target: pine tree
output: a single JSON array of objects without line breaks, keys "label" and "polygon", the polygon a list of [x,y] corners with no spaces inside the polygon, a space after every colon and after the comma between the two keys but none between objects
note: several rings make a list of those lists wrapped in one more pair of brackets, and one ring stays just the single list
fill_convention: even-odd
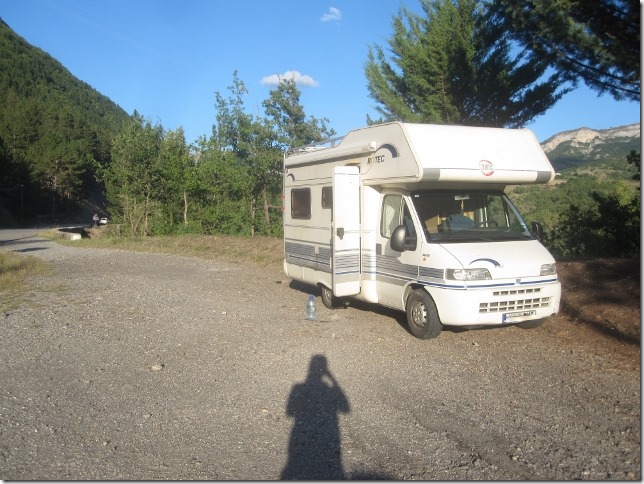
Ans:
[{"label": "pine tree", "polygon": [[548,63],[576,86],[581,79],[599,94],[608,93],[616,99],[640,100],[640,3],[635,0],[492,0],[489,17],[495,22],[499,22],[525,48],[530,50],[537,59]]},{"label": "pine tree", "polygon": [[485,21],[484,3],[476,0],[422,0],[424,18],[403,8],[393,20],[394,33],[389,42],[392,57],[389,61],[382,47],[376,45],[370,49],[365,70],[371,97],[378,102],[376,109],[386,120],[505,127],[521,127],[554,105],[566,91],[563,79],[557,73],[543,80],[548,64],[523,53],[511,57],[511,46],[501,24]]}]

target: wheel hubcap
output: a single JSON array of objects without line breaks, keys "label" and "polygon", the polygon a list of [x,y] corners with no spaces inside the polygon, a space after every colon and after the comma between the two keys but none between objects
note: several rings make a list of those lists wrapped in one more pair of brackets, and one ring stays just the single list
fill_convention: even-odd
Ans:
[{"label": "wheel hubcap", "polygon": [[421,327],[425,327],[427,320],[427,312],[425,306],[421,302],[417,302],[412,309],[412,319],[415,325]]}]

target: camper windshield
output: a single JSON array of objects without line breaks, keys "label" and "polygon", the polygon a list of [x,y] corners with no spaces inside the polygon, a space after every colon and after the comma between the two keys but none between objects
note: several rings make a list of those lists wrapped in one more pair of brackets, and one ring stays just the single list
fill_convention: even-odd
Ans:
[{"label": "camper windshield", "polygon": [[524,220],[511,202],[502,192],[440,190],[416,192],[411,197],[420,220],[423,225],[425,236],[428,242],[466,242],[520,240],[527,240],[533,238]]}]

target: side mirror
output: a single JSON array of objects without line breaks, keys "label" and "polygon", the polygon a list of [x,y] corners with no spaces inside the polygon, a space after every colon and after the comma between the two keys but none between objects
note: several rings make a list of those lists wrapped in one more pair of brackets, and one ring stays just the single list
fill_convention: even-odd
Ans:
[{"label": "side mirror", "polygon": [[408,249],[407,242],[407,229],[405,225],[399,225],[393,230],[391,237],[391,247],[394,251],[403,252]]},{"label": "side mirror", "polygon": [[538,241],[543,242],[544,237],[542,225],[538,222],[532,222],[531,230],[532,234]]}]

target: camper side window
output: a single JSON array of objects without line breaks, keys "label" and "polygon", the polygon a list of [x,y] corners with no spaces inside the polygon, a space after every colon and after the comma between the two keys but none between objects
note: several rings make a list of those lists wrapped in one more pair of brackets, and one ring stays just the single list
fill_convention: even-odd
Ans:
[{"label": "camper side window", "polygon": [[393,231],[400,223],[400,216],[402,204],[402,197],[399,195],[388,195],[384,197],[382,210],[381,229],[381,235],[386,238],[390,238]]},{"label": "camper side window", "polygon": [[323,187],[322,189],[321,200],[321,205],[323,209],[331,209],[333,205],[332,204],[332,187]]},{"label": "camper side window", "polygon": [[305,219],[307,220],[311,218],[311,195],[310,188],[305,188],[301,189],[291,189],[291,217],[294,219]]}]

